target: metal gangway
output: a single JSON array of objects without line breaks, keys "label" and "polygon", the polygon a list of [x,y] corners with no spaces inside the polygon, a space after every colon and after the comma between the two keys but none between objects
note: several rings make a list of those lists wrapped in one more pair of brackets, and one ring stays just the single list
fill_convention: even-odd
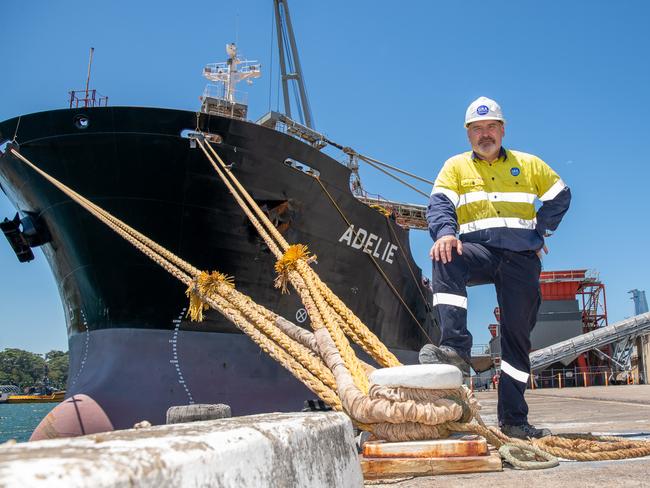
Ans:
[{"label": "metal gangway", "polygon": [[[564,358],[578,355],[593,349],[597,349],[613,343],[632,340],[636,338],[650,333],[650,312],[635,316],[607,326],[599,328],[584,334],[552,345],[530,353],[531,371],[541,370]],[[600,351],[601,354],[606,354]]]}]

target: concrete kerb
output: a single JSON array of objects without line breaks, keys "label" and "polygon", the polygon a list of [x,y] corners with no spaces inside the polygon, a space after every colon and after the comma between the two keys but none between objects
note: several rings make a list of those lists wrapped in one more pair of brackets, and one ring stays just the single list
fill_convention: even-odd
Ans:
[{"label": "concrete kerb", "polygon": [[364,485],[354,441],[352,424],[345,414],[330,412],[314,413],[276,413],[111,432],[81,437],[0,446],[0,487],[87,486],[99,487],[138,486],[145,487],[184,486],[255,487],[358,487]]}]

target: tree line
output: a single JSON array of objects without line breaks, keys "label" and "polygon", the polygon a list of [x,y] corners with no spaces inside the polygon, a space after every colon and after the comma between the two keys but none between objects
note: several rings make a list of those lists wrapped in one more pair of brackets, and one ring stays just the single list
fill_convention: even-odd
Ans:
[{"label": "tree line", "polygon": [[0,385],[15,385],[22,388],[36,386],[50,387],[56,389],[65,389],[68,375],[69,359],[68,352],[54,350],[42,355],[14,348],[7,348],[0,352]]}]

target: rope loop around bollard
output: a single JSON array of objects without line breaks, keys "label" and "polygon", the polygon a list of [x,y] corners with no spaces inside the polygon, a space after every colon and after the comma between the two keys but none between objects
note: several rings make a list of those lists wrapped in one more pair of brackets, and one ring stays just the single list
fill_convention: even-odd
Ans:
[{"label": "rope loop around bollard", "polygon": [[[514,467],[519,469],[528,470],[553,468],[559,465],[558,459],[552,455],[534,446],[529,445],[506,443],[500,447],[498,451],[504,460]],[[544,459],[540,462],[538,458]]]}]

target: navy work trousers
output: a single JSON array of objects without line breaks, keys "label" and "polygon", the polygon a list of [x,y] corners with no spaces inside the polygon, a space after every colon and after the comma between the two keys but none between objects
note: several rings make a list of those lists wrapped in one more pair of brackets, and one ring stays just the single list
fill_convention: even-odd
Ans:
[{"label": "navy work trousers", "polygon": [[528,407],[523,397],[530,374],[530,334],[534,326],[541,301],[539,282],[542,263],[534,251],[517,252],[489,247],[473,243],[463,243],[463,253],[459,256],[454,248],[452,262],[433,261],[432,285],[434,310],[441,330],[441,345],[453,348],[465,359],[469,359],[472,345],[472,337],[467,328],[467,297],[466,286],[493,283],[496,289],[500,314],[501,374],[498,390],[498,416],[500,424],[519,425],[527,422]]}]

